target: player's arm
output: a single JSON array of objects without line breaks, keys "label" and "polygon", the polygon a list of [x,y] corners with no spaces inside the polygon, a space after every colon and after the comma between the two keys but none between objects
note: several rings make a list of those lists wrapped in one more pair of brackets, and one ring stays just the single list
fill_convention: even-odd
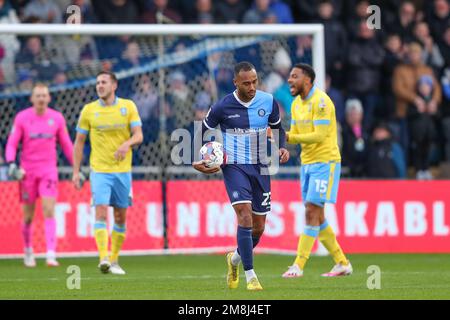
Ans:
[{"label": "player's arm", "polygon": [[90,129],[90,125],[89,120],[87,115],[86,106],[81,112],[78,124],[76,130],[77,132],[73,149],[73,172],[72,181],[76,189],[81,189],[81,183],[83,179],[83,175],[80,171],[82,160],[84,147],[86,140],[88,134]]},{"label": "player's arm", "polygon": [[23,136],[23,130],[22,126],[18,117],[16,117],[10,134],[7,141],[5,152],[5,159],[9,166],[8,173],[9,177],[15,180],[21,180],[24,175],[24,171],[15,164],[18,146]]},{"label": "player's arm", "polygon": [[289,159],[289,152],[286,148],[286,133],[281,124],[281,118],[279,110],[279,106],[277,102],[273,99],[273,105],[271,114],[269,116],[268,122],[273,134],[274,132],[278,132],[278,141],[275,141],[279,147],[280,163],[286,163]]},{"label": "player's arm", "polygon": [[329,128],[331,121],[331,111],[333,107],[331,100],[326,101],[321,101],[313,106],[313,124],[314,132],[301,134],[297,132],[292,131],[287,134],[287,139],[288,143],[295,144],[312,144],[319,143],[325,140],[328,135]]},{"label": "player's arm", "polygon": [[[216,128],[220,121],[219,112],[217,106],[211,107],[202,123],[201,129],[196,132],[194,139],[199,135],[201,135],[201,140],[203,143],[203,138],[206,131],[210,130],[214,130],[215,126]],[[210,174],[218,172],[221,169],[216,167],[214,168],[210,168],[206,166],[206,163],[203,159],[199,161],[194,161],[192,164],[195,169],[201,172],[206,174]]]},{"label": "player's arm", "polygon": [[138,113],[136,105],[132,102],[130,109],[130,119],[129,117],[130,125],[131,137],[123,143],[117,150],[114,155],[115,159],[119,161],[124,160],[131,147],[137,146],[143,142],[142,122]]},{"label": "player's arm", "polygon": [[69,135],[64,117],[61,114],[61,122],[57,133],[58,137],[59,144],[60,144],[62,149],[65,156],[68,160],[71,165],[73,165],[73,145]]}]

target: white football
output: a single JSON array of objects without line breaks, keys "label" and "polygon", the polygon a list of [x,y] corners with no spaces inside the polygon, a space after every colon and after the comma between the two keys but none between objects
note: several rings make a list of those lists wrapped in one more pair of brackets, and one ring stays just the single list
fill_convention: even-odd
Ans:
[{"label": "white football", "polygon": [[200,159],[206,161],[205,165],[212,168],[215,167],[219,167],[223,164],[224,164],[226,160],[226,156],[222,144],[216,141],[212,141],[203,145],[201,149],[200,150]]}]

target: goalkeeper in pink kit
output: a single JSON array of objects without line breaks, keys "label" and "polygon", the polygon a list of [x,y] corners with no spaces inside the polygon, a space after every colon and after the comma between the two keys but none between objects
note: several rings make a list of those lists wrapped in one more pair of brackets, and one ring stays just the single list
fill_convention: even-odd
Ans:
[{"label": "goalkeeper in pink kit", "polygon": [[[61,113],[48,107],[51,98],[48,87],[42,84],[36,84],[32,90],[31,101],[33,105],[17,114],[6,146],[6,160],[9,165],[9,176],[13,179],[20,181],[20,195],[24,216],[22,231],[25,252],[24,263],[26,267],[34,267],[36,263],[34,258],[32,246],[32,222],[35,210],[36,198],[41,197],[43,211],[45,219],[45,235],[47,250],[47,266],[58,266],[56,259],[56,222],[54,216],[54,211],[57,194],[58,182],[57,159],[57,150],[56,145],[58,141],[66,157],[72,165],[73,161],[73,145],[68,134],[64,117]],[[19,143],[23,144],[19,168],[15,163]]]}]

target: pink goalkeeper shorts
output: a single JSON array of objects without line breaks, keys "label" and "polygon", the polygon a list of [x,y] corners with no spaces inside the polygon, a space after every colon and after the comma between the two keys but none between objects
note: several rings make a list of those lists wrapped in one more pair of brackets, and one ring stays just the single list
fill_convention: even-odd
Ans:
[{"label": "pink goalkeeper shorts", "polygon": [[38,197],[47,197],[56,198],[58,193],[58,172],[55,170],[50,170],[40,171],[35,170],[31,171],[26,171],[25,176],[20,183],[20,199],[22,203],[30,204],[35,202]]}]

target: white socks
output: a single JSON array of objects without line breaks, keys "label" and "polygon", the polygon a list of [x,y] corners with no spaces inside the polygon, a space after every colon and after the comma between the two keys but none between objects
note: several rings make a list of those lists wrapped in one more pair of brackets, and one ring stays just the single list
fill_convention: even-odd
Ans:
[{"label": "white socks", "polygon": [[231,262],[234,266],[238,266],[241,261],[241,258],[237,251],[238,250],[235,250],[231,258]]},{"label": "white socks", "polygon": [[248,282],[253,278],[257,278],[256,273],[255,274],[254,269],[249,270],[245,271],[246,281]]}]

